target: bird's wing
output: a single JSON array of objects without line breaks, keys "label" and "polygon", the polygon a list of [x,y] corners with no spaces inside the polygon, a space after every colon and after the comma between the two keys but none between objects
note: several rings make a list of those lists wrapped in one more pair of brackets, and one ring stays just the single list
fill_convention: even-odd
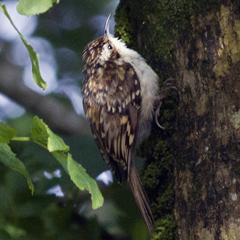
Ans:
[{"label": "bird's wing", "polygon": [[109,61],[104,63],[106,64],[99,74],[95,74],[92,80],[96,83],[85,83],[86,92],[89,93],[88,97],[83,100],[85,112],[91,123],[91,128],[97,144],[103,157],[115,175],[117,180],[121,182],[123,171],[128,179],[129,171],[132,159],[132,156],[136,142],[138,127],[138,120],[140,112],[141,98],[141,91],[139,79],[136,73],[131,65],[127,63],[119,66],[114,63]]}]

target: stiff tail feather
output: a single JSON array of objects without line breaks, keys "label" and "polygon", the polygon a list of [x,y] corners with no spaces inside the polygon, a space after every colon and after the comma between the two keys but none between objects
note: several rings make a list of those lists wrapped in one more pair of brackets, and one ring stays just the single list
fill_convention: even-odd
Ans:
[{"label": "stiff tail feather", "polygon": [[131,166],[128,178],[128,181],[134,196],[136,202],[138,206],[142,216],[148,229],[150,234],[152,233],[153,227],[153,222],[154,222],[152,213],[149,204],[147,195],[143,187],[134,162],[132,162],[132,166]]}]

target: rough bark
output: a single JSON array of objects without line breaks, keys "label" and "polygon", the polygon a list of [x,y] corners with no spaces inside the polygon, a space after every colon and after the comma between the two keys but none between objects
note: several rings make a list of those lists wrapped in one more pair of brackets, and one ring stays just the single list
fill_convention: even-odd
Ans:
[{"label": "rough bark", "polygon": [[180,239],[240,239],[240,200],[239,163],[240,111],[240,82],[239,78],[240,72],[240,43],[240,22],[237,8],[231,3],[221,5],[219,9],[213,9],[204,15],[200,14],[191,19],[192,35],[183,42],[177,42],[175,53],[176,59],[176,76],[181,96],[178,119],[178,126],[179,130],[176,136],[180,157],[176,160],[175,191],[175,216],[178,223]]},{"label": "rough bark", "polygon": [[[153,212],[156,222],[156,229],[152,239],[209,239],[240,239],[240,207],[239,194],[240,186],[239,182],[240,170],[239,145],[240,131],[240,52],[240,32],[239,5],[238,1],[203,0],[199,1],[145,1],[141,0],[135,1],[121,0],[116,15],[116,35],[120,36],[131,47],[140,52],[159,75],[161,82],[170,77],[175,77],[179,95],[179,107],[176,92],[169,97],[162,108],[162,115],[161,122],[166,127],[164,131],[158,129],[154,125],[151,137],[141,146],[139,153],[147,159],[142,178],[150,199]],[[175,123],[175,112],[178,106],[177,119]]]}]

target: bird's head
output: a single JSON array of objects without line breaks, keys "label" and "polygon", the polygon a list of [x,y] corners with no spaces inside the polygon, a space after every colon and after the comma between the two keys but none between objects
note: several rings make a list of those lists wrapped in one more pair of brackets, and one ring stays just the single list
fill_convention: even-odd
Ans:
[{"label": "bird's head", "polygon": [[112,61],[117,60],[121,58],[122,58],[123,61],[126,57],[132,56],[133,58],[139,56],[136,52],[126,47],[125,43],[124,43],[119,39],[114,37],[109,31],[109,22],[111,14],[110,14],[106,22],[104,30],[104,36],[96,39],[89,43],[85,48],[83,52],[83,60],[86,64],[90,65],[98,63],[101,64],[105,61]]}]

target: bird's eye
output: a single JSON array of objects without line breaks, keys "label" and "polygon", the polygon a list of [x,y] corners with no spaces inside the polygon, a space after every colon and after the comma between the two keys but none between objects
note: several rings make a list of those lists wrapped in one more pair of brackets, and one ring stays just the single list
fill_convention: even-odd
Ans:
[{"label": "bird's eye", "polygon": [[113,49],[112,45],[108,45],[108,49],[111,50]]}]

